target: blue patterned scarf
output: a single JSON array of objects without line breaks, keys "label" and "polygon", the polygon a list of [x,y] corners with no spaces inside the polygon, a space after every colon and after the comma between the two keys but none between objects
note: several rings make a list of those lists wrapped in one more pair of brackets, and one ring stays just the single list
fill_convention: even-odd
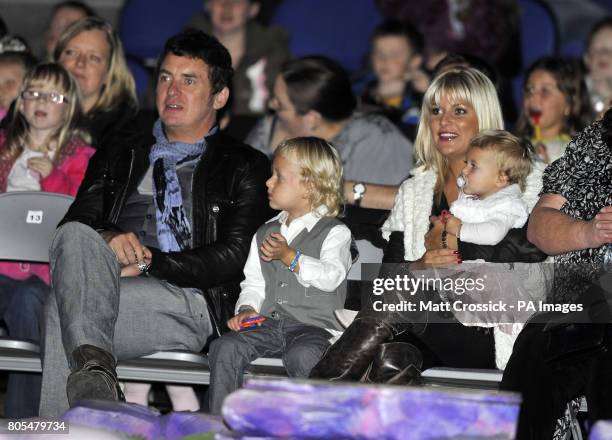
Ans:
[{"label": "blue patterned scarf", "polygon": [[[156,139],[156,143],[152,148],[148,159],[153,165],[153,185],[155,197],[157,233],[158,242],[161,250],[165,252],[184,250],[188,248],[191,238],[191,226],[183,207],[183,202],[179,180],[177,174],[177,163],[201,156],[206,148],[206,137],[195,143],[169,142],[158,119],[153,128],[153,134]],[[213,134],[215,129],[208,133]]]}]

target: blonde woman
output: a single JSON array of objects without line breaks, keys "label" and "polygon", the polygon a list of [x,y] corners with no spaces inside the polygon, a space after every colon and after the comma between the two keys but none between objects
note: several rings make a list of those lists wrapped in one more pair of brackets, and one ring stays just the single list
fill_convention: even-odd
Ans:
[{"label": "blonde woman", "polygon": [[134,79],[128,69],[122,45],[116,33],[106,21],[97,17],[88,17],[74,23],[62,33],[54,51],[54,59],[65,67],[77,81],[82,98],[83,111],[87,117],[94,147],[101,148],[111,141],[116,134],[125,129],[134,129],[133,120],[138,110]]},{"label": "blonde woman", "polygon": [[[436,78],[425,93],[415,145],[417,164],[410,177],[400,186],[391,214],[383,226],[383,237],[388,240],[384,262],[393,263],[407,262],[428,265],[449,265],[461,263],[463,259],[483,259],[488,262],[521,261],[542,261],[542,254],[526,241],[525,229],[512,229],[500,243],[494,246],[484,246],[461,242],[450,233],[442,238],[443,224],[439,217],[458,197],[457,179],[465,165],[465,157],[471,139],[482,129],[503,129],[502,114],[495,87],[485,75],[472,68],[447,71]],[[495,368],[494,340],[492,331],[455,323],[427,325],[418,332],[409,330],[402,336],[409,342],[402,349],[412,351],[411,357],[401,354],[418,368],[437,366],[487,368]],[[313,370],[311,377],[350,380],[361,379],[379,351],[381,344],[396,337],[401,327],[373,313],[371,304],[362,304],[362,310],[353,323]],[[523,198],[530,210],[535,205],[541,185],[542,164],[534,162],[532,173],[528,176]],[[380,372],[371,371],[370,376],[383,377]],[[398,270],[404,270],[407,265],[400,265]]]}]

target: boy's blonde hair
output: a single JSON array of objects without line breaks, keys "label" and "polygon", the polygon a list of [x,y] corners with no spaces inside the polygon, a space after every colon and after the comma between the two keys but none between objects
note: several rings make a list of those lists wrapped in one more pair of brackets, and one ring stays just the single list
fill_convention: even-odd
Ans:
[{"label": "boy's blonde hair", "polygon": [[470,149],[475,148],[491,151],[495,154],[496,163],[499,173],[506,176],[509,184],[518,184],[523,192],[525,189],[527,177],[531,171],[531,148],[529,144],[519,138],[504,130],[483,130],[471,139],[469,146]]},{"label": "boy's blonde hair", "polygon": [[315,210],[324,204],[327,208],[326,216],[335,217],[340,213],[343,202],[343,175],[342,161],[336,148],[330,143],[318,137],[299,137],[287,140],[279,144],[274,153],[274,157],[281,156],[296,164],[300,169],[301,178],[310,189],[310,196],[311,208]]}]

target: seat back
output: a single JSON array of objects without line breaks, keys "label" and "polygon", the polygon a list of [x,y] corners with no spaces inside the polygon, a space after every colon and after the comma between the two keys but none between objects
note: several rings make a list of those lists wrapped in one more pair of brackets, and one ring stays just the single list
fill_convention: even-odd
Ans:
[{"label": "seat back", "polygon": [[327,56],[337,61],[350,72],[360,69],[365,61],[369,48],[369,38],[374,28],[382,21],[382,17],[376,6],[374,0],[331,0],[284,0],[278,5],[271,22],[286,29],[291,34],[290,51],[293,56],[298,57],[317,54]]},{"label": "seat back", "polygon": [[[539,0],[519,0],[520,22],[521,62],[521,71],[524,72],[534,61],[544,56],[553,56],[558,54],[559,44],[559,33],[557,23],[554,15],[546,3]],[[513,93],[515,102],[518,108],[522,108],[522,100],[523,92],[522,87],[524,80],[522,73],[513,80]]]},{"label": "seat back", "polygon": [[202,10],[202,0],[182,0],[178,2],[171,0],[127,0],[121,12],[119,26],[119,35],[122,41],[130,69],[135,77],[138,95],[142,96],[151,78],[156,60],[162,50],[167,39],[182,30],[193,15]]},{"label": "seat back", "polygon": [[73,197],[61,194],[36,191],[19,191],[0,194],[0,260],[13,260],[27,262],[49,262],[49,247],[56,227],[67,211],[73,200]]}]

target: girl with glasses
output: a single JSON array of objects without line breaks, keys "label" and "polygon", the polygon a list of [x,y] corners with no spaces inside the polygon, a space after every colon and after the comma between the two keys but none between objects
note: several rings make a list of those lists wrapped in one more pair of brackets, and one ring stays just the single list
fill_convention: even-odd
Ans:
[{"label": "girl with glasses", "polygon": [[39,64],[27,75],[15,104],[15,113],[8,125],[6,131],[0,134],[0,191],[39,190],[75,195],[84,174],[89,157],[93,154],[93,149],[88,145],[89,137],[80,126],[82,119],[81,107],[76,84],[64,68],[55,63]]},{"label": "girl with glasses", "polygon": [[[89,135],[81,127],[82,113],[77,85],[65,69],[55,62],[37,65],[26,76],[5,130],[0,131],[0,192],[17,191],[44,191],[75,195],[83,178],[88,162],[95,150],[89,145]],[[14,338],[25,338],[38,341],[40,337],[40,312],[49,291],[49,266],[45,264],[1,261],[0,266],[0,315],[7,324],[9,335]],[[7,417],[18,418],[38,415],[38,403],[40,396],[40,378],[34,375],[11,374],[9,378],[6,405]]]}]

